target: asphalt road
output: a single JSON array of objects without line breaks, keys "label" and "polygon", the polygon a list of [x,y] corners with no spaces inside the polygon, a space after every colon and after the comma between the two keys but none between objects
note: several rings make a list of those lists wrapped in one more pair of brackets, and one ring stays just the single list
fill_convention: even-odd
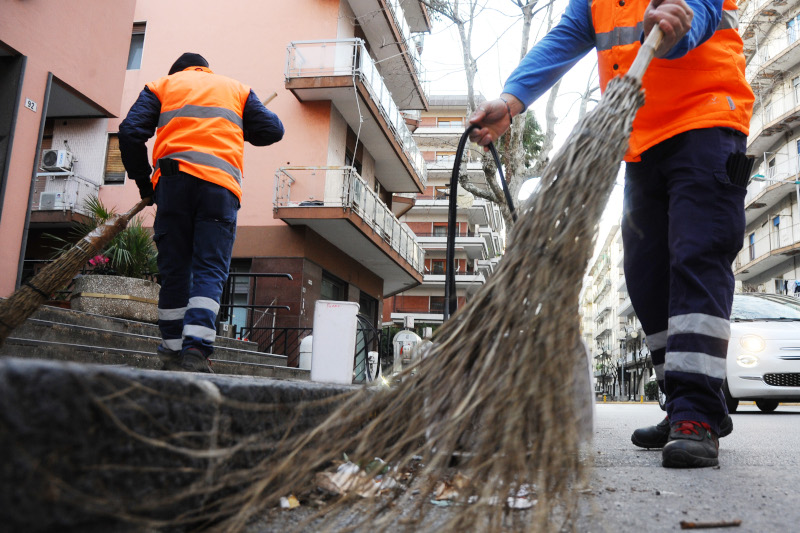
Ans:
[{"label": "asphalt road", "polygon": [[781,405],[773,414],[763,414],[753,405],[742,404],[733,418],[734,432],[720,441],[720,467],[692,470],[665,469],[661,466],[661,450],[642,451],[631,444],[630,435],[635,428],[658,422],[664,415],[656,404],[597,404],[594,449],[595,462],[590,493],[584,497],[577,530],[581,532],[656,532],[681,531],[680,522],[725,522],[741,520],[741,526],[712,530],[738,532],[800,532],[800,407]]},{"label": "asphalt road", "polygon": [[[681,531],[680,521],[700,523],[741,521],[741,526],[707,530],[738,533],[800,532],[800,406],[781,406],[773,414],[763,414],[753,405],[741,404],[738,413],[733,415],[734,432],[721,440],[720,467],[688,470],[665,469],[661,465],[661,451],[637,449],[629,440],[633,429],[659,422],[665,415],[656,404],[623,403],[601,404],[596,405],[595,432],[592,454],[594,464],[588,488],[583,491],[575,530],[579,533],[653,533]],[[336,532],[351,524],[352,516],[333,521],[323,518],[312,523],[299,525],[315,511],[305,506],[294,510],[270,509],[249,525],[247,533],[303,531],[319,531],[325,527]],[[424,531],[440,531],[449,514],[459,510],[452,507],[431,509]]]}]

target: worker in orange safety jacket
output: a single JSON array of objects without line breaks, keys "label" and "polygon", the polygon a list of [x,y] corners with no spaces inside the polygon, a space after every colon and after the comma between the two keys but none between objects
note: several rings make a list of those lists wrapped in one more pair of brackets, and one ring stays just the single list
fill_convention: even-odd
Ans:
[{"label": "worker in orange safety jacket", "polygon": [[646,100],[636,117],[627,153],[622,227],[625,277],[632,304],[644,330],[659,385],[667,397],[667,417],[657,425],[635,430],[631,439],[636,446],[662,449],[663,467],[690,468],[718,465],[719,438],[733,431],[721,389],[725,368],[734,282],[731,264],[742,246],[745,226],[744,200],[750,167],[744,153],[754,98],[744,76],[745,62],[735,0],[571,0],[559,24],[531,49],[507,81],[500,98],[482,104],[469,120],[479,126],[470,137],[483,146],[495,140],[509,128],[512,118],[521,113],[593,47],[597,50],[601,89],[614,77],[626,74],[643,40],[657,24],[665,36],[642,80]]},{"label": "worker in orange safety jacket", "polygon": [[[158,310],[162,342],[158,349],[167,369],[211,372],[209,361],[216,335],[215,323],[224,284],[227,280],[242,193],[244,141],[262,147],[281,140],[285,130],[277,116],[266,108],[249,87],[233,79],[214,73],[200,54],[184,53],[171,67],[168,75],[146,85],[119,128],[120,151],[127,173],[137,184],[141,198],[152,198],[157,206],[153,237],[158,249],[158,265],[161,281]],[[152,168],[148,160],[145,142],[155,134]]]}]

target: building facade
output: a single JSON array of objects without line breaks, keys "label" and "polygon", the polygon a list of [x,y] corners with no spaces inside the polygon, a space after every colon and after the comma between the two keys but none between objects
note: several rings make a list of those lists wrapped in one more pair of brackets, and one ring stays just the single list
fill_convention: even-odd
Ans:
[{"label": "building facade", "polygon": [[[431,96],[428,111],[422,112],[414,136],[427,163],[428,181],[425,191],[417,195],[413,206],[401,218],[414,233],[425,252],[423,284],[386,299],[384,303],[383,324],[403,324],[407,317],[413,318],[415,326],[436,326],[442,323],[445,303],[446,251],[449,203],[449,187],[458,141],[466,129],[467,103],[466,96],[460,95]],[[482,286],[497,264],[504,250],[505,226],[499,207],[494,203],[474,196],[459,186],[456,216],[455,258],[456,271],[455,276],[458,305],[462,305]],[[467,150],[462,163],[473,184],[486,184],[481,164],[480,152]]]},{"label": "building facade", "polygon": [[646,345],[644,333],[632,307],[628,293],[623,269],[624,255],[620,225],[613,225],[609,231],[598,254],[590,268],[582,289],[579,312],[583,337],[594,363],[595,393],[602,397],[638,401],[645,395],[644,388],[652,373],[652,362]]},{"label": "building facade", "polygon": [[747,60],[746,76],[756,96],[747,152],[757,159],[745,201],[746,227],[743,248],[733,264],[739,290],[794,294],[800,274],[797,255],[800,251],[800,214],[797,209],[800,195],[800,131],[797,121],[800,112],[800,2],[776,2],[761,0],[750,0],[740,3],[740,31],[744,41]]},{"label": "building facade", "polygon": [[[36,116],[29,112],[24,119],[33,123],[26,137],[14,140],[29,177],[22,190],[34,183],[30,196],[15,193],[14,220],[15,244],[29,265],[48,258],[39,235],[32,235],[20,246],[22,232],[36,229],[22,219],[41,220],[41,232],[59,232],[81,214],[83,199],[96,194],[108,206],[124,211],[138,200],[137,190],[120,165],[116,137],[118,125],[146,83],[166,75],[170,66],[184,51],[202,53],[215,73],[235,78],[252,87],[261,98],[277,93],[267,106],[282,119],[287,132],[281,142],[267,149],[245,145],[243,192],[232,270],[242,273],[287,273],[291,278],[246,278],[232,286],[230,301],[239,304],[234,322],[296,328],[311,328],[316,300],[358,301],[361,313],[373,327],[379,325],[383,298],[421,284],[423,280],[424,252],[415,236],[393,213],[395,196],[424,192],[428,184],[426,164],[400,110],[425,110],[428,106],[424,68],[420,62],[421,34],[431,29],[426,7],[417,0],[301,0],[281,3],[247,0],[229,4],[208,0],[134,0],[108,3],[97,13],[97,2],[86,2],[81,16],[91,53],[76,53],[67,58],[43,56],[36,88],[44,101],[45,73],[60,64],[65,72],[54,75],[71,83],[64,91],[51,91],[49,105]],[[56,34],[40,26],[45,18],[64,18],[45,11],[46,1],[14,2],[15,17],[37,27],[37,33]],[[14,49],[32,47],[35,36],[9,21],[5,10],[0,40]],[[70,154],[54,154],[63,159],[45,167],[36,155],[39,143]],[[80,109],[66,115],[60,103],[68,95],[81,104],[94,103],[99,115]],[[142,215],[146,226],[152,225],[155,208],[147,208]],[[37,45],[38,49],[58,50],[58,42]],[[15,285],[4,279],[3,294],[11,292]],[[74,86],[87,88],[75,96]]]},{"label": "building facade", "polygon": [[[46,256],[47,251],[42,249],[41,234],[82,220],[85,213],[77,200],[90,192],[97,193],[101,185],[108,127],[123,113],[122,99],[136,0],[108,2],[77,0],[67,9],[55,2],[33,0],[24,2],[4,2],[0,19],[0,250],[0,296],[9,296],[35,266],[34,258]],[[41,151],[55,148],[42,169],[39,165]],[[68,157],[73,151],[81,154],[79,158]],[[43,204],[50,209],[38,209]]]}]

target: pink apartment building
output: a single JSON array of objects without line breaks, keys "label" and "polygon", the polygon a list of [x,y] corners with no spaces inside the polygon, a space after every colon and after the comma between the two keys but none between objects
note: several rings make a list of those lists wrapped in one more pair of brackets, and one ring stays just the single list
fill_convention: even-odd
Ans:
[{"label": "pink apartment building", "polygon": [[[245,147],[243,197],[232,269],[242,273],[290,273],[293,279],[261,278],[256,288],[248,278],[234,285],[231,300],[243,307],[233,314],[240,326],[260,311],[245,306],[280,306],[265,317],[271,326],[310,328],[317,299],[354,300],[370,323],[378,327],[384,298],[418,285],[423,281],[424,253],[413,233],[396,216],[410,206],[409,193],[422,193],[427,187],[427,166],[400,110],[424,110],[428,107],[419,33],[431,30],[427,10],[418,0],[295,0],[291,2],[188,0],[83,1],[66,11],[45,0],[6,3],[0,23],[0,52],[4,73],[0,90],[17,97],[14,109],[0,114],[0,153],[12,137],[14,146],[4,164],[0,242],[3,246],[1,295],[8,295],[46,254],[40,234],[58,232],[83,215],[82,199],[97,193],[105,204],[124,211],[138,200],[137,190],[119,165],[116,128],[146,83],[165,75],[173,61],[184,51],[200,53],[208,60],[212,70],[250,85],[262,99],[278,93],[268,105],[281,119],[287,131],[283,141],[268,148]],[[43,167],[39,155],[45,149],[55,151]],[[38,104],[38,113],[24,108],[28,96]],[[144,211],[145,225],[152,225],[154,207]]]}]

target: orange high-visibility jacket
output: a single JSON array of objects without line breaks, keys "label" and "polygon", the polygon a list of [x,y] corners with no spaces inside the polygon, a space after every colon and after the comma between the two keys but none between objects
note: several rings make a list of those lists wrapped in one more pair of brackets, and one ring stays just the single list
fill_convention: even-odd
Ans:
[{"label": "orange high-visibility jacket", "polygon": [[[738,32],[738,14],[735,0],[724,0],[722,18],[713,36],[679,59],[653,59],[642,80],[645,93],[645,103],[635,118],[626,161],[637,161],[642,152],[667,139],[685,131],[713,127],[729,127],[748,135],[754,97],[753,93],[745,79],[745,61],[742,41]],[[592,21],[596,36],[600,82],[603,92],[611,78],[626,73],[640,48],[640,38],[647,1],[626,0],[590,0]]]},{"label": "orange high-visibility jacket", "polygon": [[151,181],[155,187],[161,175],[157,160],[166,157],[177,160],[181,171],[201,179],[215,183],[230,190],[241,200],[241,186],[243,167],[244,136],[243,131],[243,114],[250,88],[233,79],[213,73],[209,68],[196,66],[162,78],[147,84],[148,89],[161,101],[161,111],[157,128],[157,137],[153,152],[154,173]]}]

